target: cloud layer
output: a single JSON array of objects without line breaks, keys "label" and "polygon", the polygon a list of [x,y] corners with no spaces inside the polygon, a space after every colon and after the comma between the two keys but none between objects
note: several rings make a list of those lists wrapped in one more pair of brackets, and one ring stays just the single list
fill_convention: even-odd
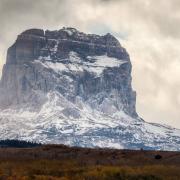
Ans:
[{"label": "cloud layer", "polygon": [[179,110],[180,106],[180,32],[180,13],[179,9],[180,5],[180,0],[174,0],[169,1],[159,0],[160,1],[152,0],[81,0],[33,0],[29,1],[21,0],[0,0],[0,68],[5,61],[6,50],[15,40],[17,35],[26,29],[33,28],[33,27],[47,29],[59,29],[65,26],[71,26],[85,32],[102,34],[110,32],[118,38],[123,46],[127,49],[130,55],[133,66],[133,86],[137,93],[137,110],[142,117],[148,121],[165,123],[180,128],[180,114]]}]

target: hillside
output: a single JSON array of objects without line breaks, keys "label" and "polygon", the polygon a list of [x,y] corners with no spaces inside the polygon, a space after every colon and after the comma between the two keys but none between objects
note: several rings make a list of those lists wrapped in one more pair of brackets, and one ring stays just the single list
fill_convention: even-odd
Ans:
[{"label": "hillside", "polygon": [[134,150],[126,150],[104,149],[96,149],[72,147],[72,148],[62,145],[46,145],[41,147],[20,149],[16,148],[0,148],[0,179],[37,179],[46,179],[50,180],[59,179],[82,180],[80,179],[91,180],[101,180],[132,179],[130,180],[139,179],[145,180],[164,179],[180,179],[180,152],[173,152]]}]

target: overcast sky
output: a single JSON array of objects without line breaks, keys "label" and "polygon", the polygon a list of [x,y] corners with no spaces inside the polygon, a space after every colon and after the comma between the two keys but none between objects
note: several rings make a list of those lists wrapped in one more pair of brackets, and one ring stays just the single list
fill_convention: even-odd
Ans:
[{"label": "overcast sky", "polygon": [[0,72],[4,63],[7,49],[15,40],[18,34],[26,29],[33,28],[39,28],[56,30],[66,26],[74,27],[81,31],[91,33],[104,34],[109,32],[117,37],[122,45],[126,48],[130,55],[133,67],[133,87],[137,93],[137,110],[140,116],[147,121],[168,124],[172,126],[180,128],[180,0],[0,0]]}]

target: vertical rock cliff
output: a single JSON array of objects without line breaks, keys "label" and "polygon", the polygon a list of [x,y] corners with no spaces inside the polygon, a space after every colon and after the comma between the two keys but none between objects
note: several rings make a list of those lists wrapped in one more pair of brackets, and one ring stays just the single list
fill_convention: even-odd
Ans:
[{"label": "vertical rock cliff", "polygon": [[16,41],[8,50],[6,64],[4,65],[0,87],[0,106],[1,110],[0,115],[0,138],[15,138],[33,140],[42,142],[63,143],[71,145],[86,146],[92,147],[97,146],[103,147],[132,148],[137,148],[142,147],[146,148],[167,149],[180,149],[179,141],[180,131],[167,127],[156,124],[148,124],[138,117],[135,106],[136,102],[136,93],[132,90],[131,83],[131,62],[128,54],[115,37],[110,34],[102,36],[91,34],[85,34],[73,28],[64,28],[57,31],[44,31],[40,29],[34,29],[26,30],[18,36]]},{"label": "vertical rock cliff", "polygon": [[46,100],[42,97],[52,90],[60,93],[73,103],[75,101],[78,95],[81,98],[93,107],[97,108],[105,103],[106,110],[102,107],[102,111],[106,111],[107,109],[112,109],[112,107],[118,111],[122,110],[133,117],[137,116],[135,108],[135,93],[131,87],[131,65],[129,57],[126,51],[112,35],[108,34],[104,36],[92,35],[88,35],[80,32],[72,28],[65,28],[58,31],[46,31],[35,29],[28,30],[19,35],[16,41],[8,50],[7,57],[7,61],[3,69],[3,73],[1,82],[1,86],[4,91],[3,101],[0,106],[4,107],[30,104],[42,105],[42,100]]}]

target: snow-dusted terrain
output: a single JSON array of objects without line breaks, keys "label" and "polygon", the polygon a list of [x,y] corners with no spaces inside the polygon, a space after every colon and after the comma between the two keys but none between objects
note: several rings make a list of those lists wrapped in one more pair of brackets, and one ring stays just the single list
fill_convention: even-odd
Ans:
[{"label": "snow-dusted terrain", "polygon": [[131,87],[131,65],[129,57],[125,50],[114,37],[108,34],[104,36],[91,35],[87,35],[71,28],[67,28],[56,31],[43,33],[39,30],[30,30],[26,31],[19,36],[16,42],[8,51],[7,62],[3,70],[3,74],[0,87],[1,94],[0,101],[0,139],[20,139],[40,142],[45,143],[60,143],[73,146],[96,147],[125,148],[137,149],[141,148],[150,149],[173,150],[180,150],[180,130],[157,124],[147,123],[138,116],[135,109],[136,94]]},{"label": "snow-dusted terrain", "polygon": [[0,138],[2,139],[7,138],[12,139],[16,138],[19,139],[49,143],[61,143],[73,146],[96,147],[127,148],[131,148],[135,149],[140,148],[169,150],[180,150],[179,138],[180,130],[174,129],[160,125],[147,123],[140,119],[133,119],[122,111],[112,113],[109,115],[97,110],[92,109],[89,105],[83,102],[80,97],[77,97],[76,105],[65,99],[62,95],[54,92],[47,93],[48,100],[39,112],[31,112],[23,109],[18,111],[10,109],[5,110],[0,113],[1,120],[0,133],[1,131]]}]

